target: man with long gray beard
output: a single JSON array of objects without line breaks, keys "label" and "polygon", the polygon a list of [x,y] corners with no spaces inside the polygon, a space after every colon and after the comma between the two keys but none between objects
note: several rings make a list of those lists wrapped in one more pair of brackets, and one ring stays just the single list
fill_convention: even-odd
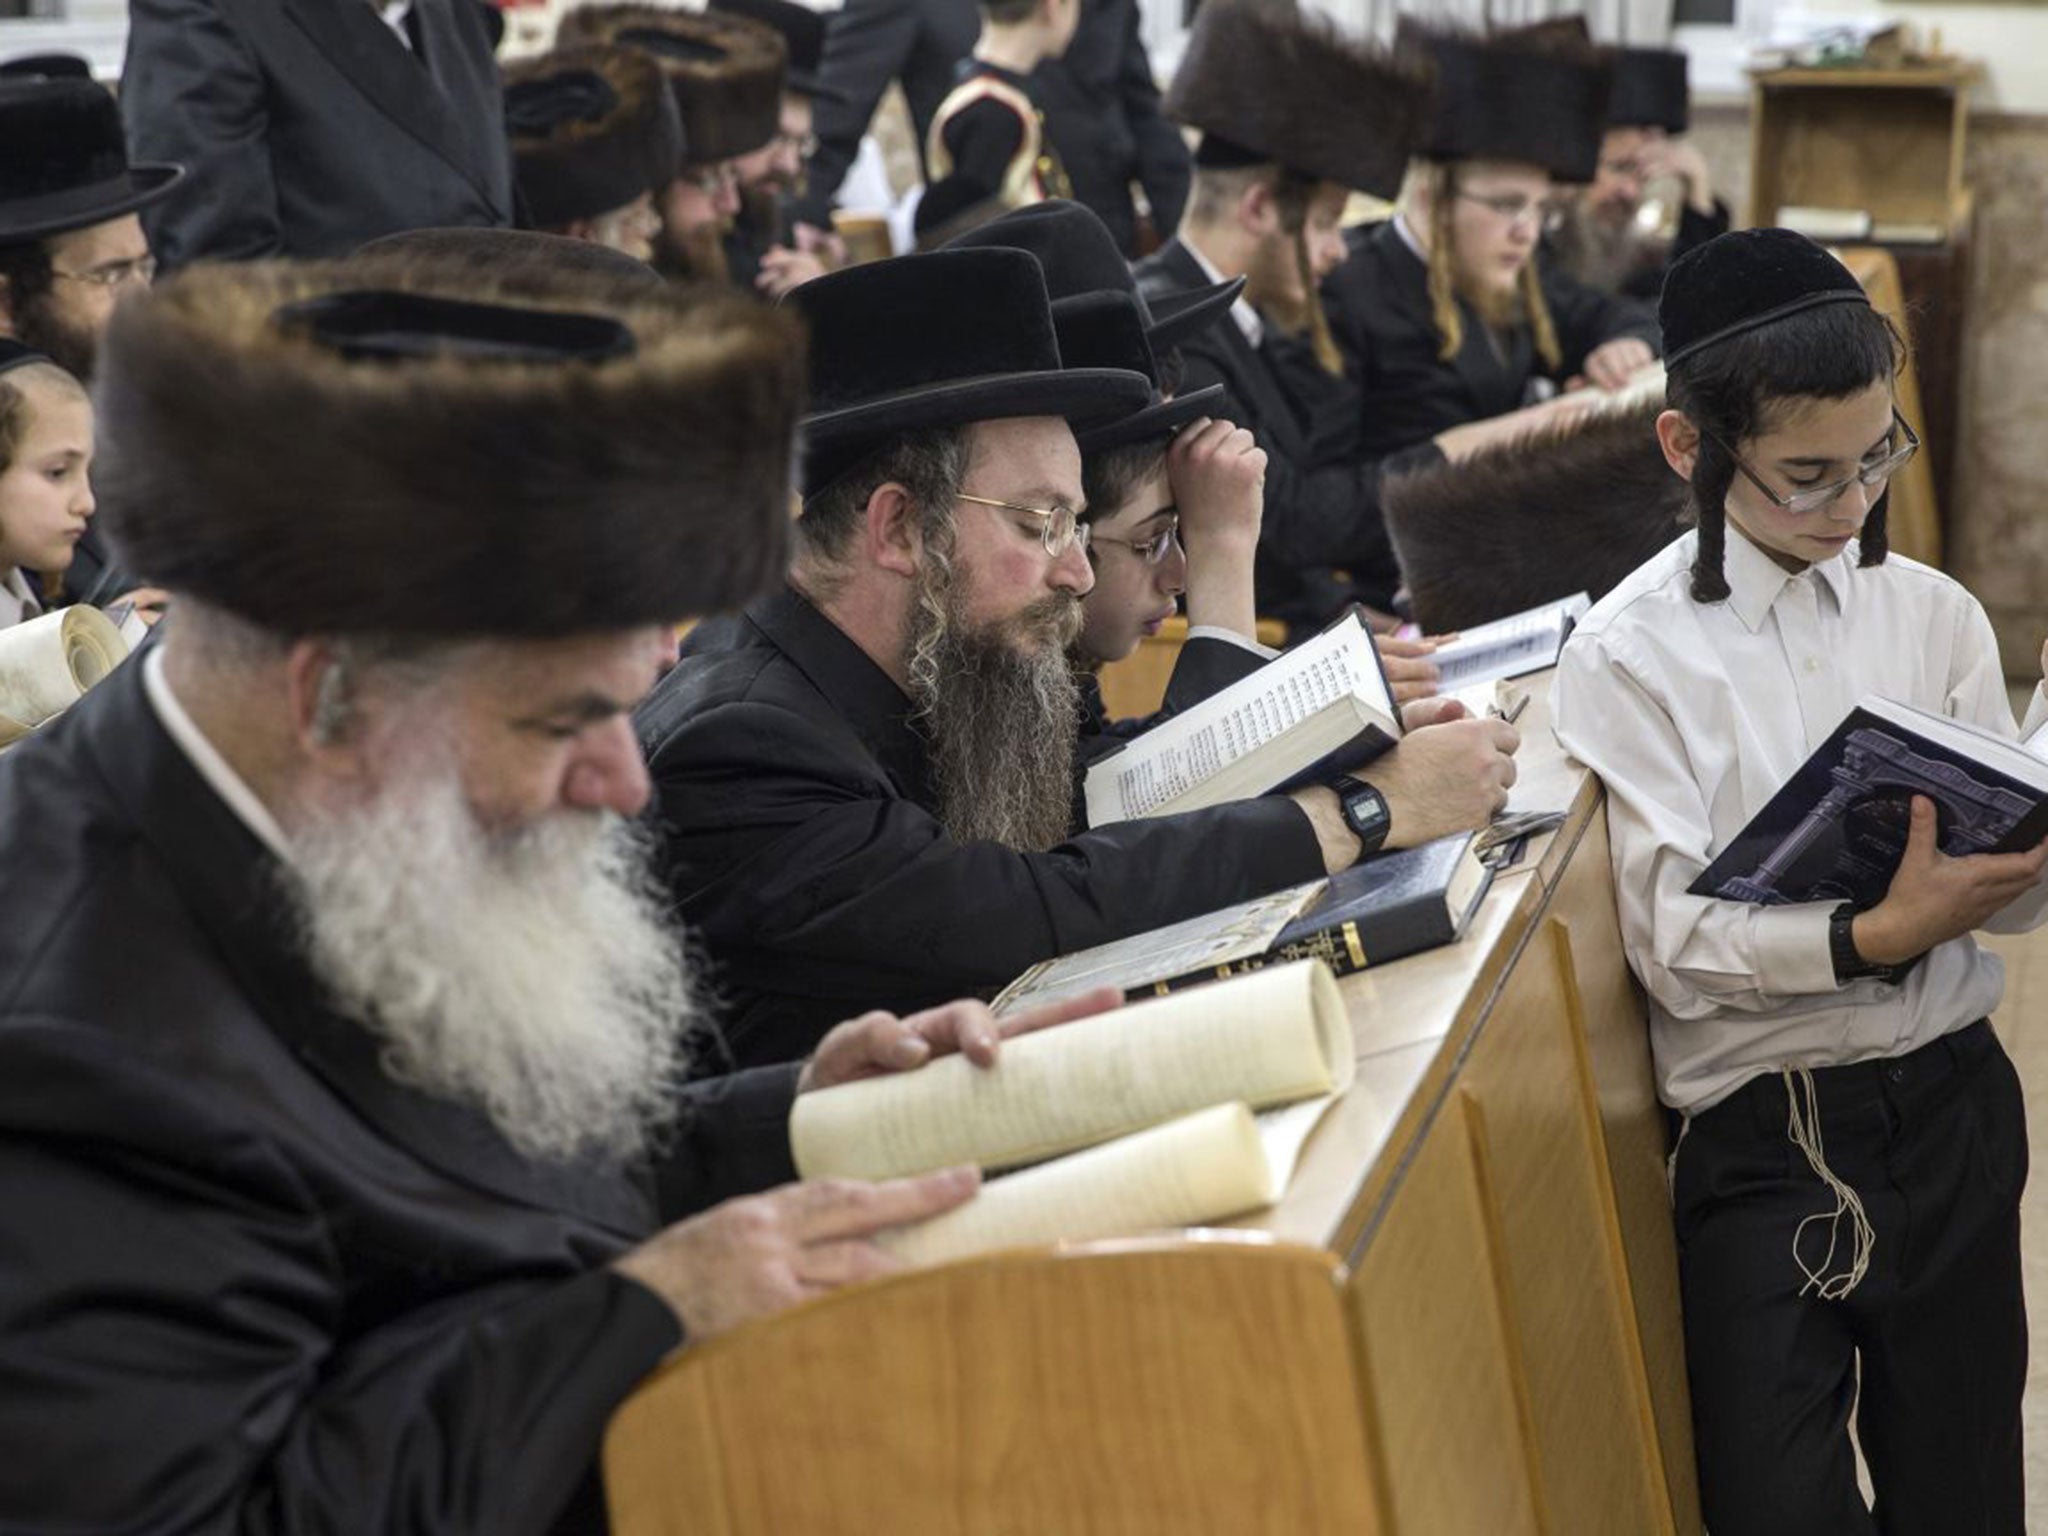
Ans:
[{"label": "man with long gray beard", "polygon": [[[889,1184],[792,1184],[785,1122],[793,1093],[963,1050],[991,1061],[997,1032],[979,1004],[834,1030],[808,1064],[683,1090],[699,1003],[680,937],[651,894],[631,821],[648,790],[627,713],[672,656],[675,620],[744,600],[781,574],[801,356],[792,322],[739,296],[640,290],[598,274],[497,288],[471,266],[390,257],[327,267],[195,268],[115,318],[102,371],[100,507],[124,553],[177,594],[164,640],[0,763],[0,1438],[0,1525],[12,1530],[532,1533],[602,1528],[594,1458],[610,1412],[672,1350],[891,1266],[873,1234],[956,1205],[974,1189],[971,1169]],[[659,1231],[647,1166],[660,1154],[666,1209],[704,1213]]]},{"label": "man with long gray beard", "polygon": [[[799,1058],[845,1012],[993,990],[1037,960],[1196,915],[1346,867],[1368,850],[1329,787],[1070,835],[1079,688],[1066,656],[1093,581],[1073,421],[1122,417],[1151,405],[1152,381],[1136,371],[1063,367],[1039,263],[1024,251],[982,247],[900,258],[821,277],[792,296],[809,325],[813,396],[805,426],[804,501],[790,588],[700,632],[636,717],[657,787],[662,866],[679,910],[716,963],[731,1045],[744,1064]],[[1466,720],[1415,731],[1370,771],[1381,814],[1372,845],[1400,846],[1482,823],[1506,797],[1516,736],[1503,722]]]}]

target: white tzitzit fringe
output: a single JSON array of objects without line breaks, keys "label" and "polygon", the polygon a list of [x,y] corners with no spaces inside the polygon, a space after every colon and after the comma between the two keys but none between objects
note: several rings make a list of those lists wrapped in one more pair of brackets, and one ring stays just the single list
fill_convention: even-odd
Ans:
[{"label": "white tzitzit fringe", "polygon": [[[1824,1300],[1840,1300],[1851,1294],[1867,1273],[1874,1244],[1874,1229],[1855,1190],[1826,1166],[1814,1080],[1806,1068],[1783,1071],[1789,1105],[1788,1137],[1804,1154],[1815,1175],[1834,1193],[1836,1201],[1833,1211],[1817,1213],[1802,1220],[1794,1231],[1793,1254],[1806,1279],[1800,1295],[1817,1294]],[[1805,1228],[1818,1221],[1828,1223],[1828,1247],[1818,1268],[1808,1264],[1800,1250]],[[1851,1252],[1846,1273],[1831,1274],[1840,1242],[1840,1225],[1845,1217],[1851,1222]]]}]

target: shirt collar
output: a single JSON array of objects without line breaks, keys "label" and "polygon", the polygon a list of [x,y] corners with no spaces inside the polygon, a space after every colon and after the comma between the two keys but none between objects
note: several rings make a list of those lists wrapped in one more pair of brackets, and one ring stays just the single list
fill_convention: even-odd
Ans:
[{"label": "shirt collar", "polygon": [[5,627],[39,615],[42,610],[40,603],[28,585],[22,572],[18,567],[8,569],[4,577],[0,577],[0,627]]},{"label": "shirt collar", "polygon": [[1860,544],[1853,540],[1839,555],[1797,573],[1787,571],[1730,520],[1726,524],[1724,574],[1730,588],[1729,606],[1752,633],[1758,631],[1781,593],[1794,582],[1807,581],[1832,594],[1838,612],[1847,610],[1851,577],[1850,567],[1860,556]]},{"label": "shirt collar", "polygon": [[282,863],[291,863],[287,838],[269,810],[209,741],[175,695],[165,675],[162,648],[153,646],[142,660],[145,693],[162,726],[202,778],[245,825]]},{"label": "shirt collar", "polygon": [[1409,251],[1420,261],[1427,265],[1427,253],[1404,213],[1396,212],[1391,221],[1396,234]]},{"label": "shirt collar", "polygon": [[[1265,322],[1255,308],[1241,294],[1231,304],[1230,315],[1249,344],[1255,348],[1262,343]],[[1193,242],[1183,237],[1182,243],[1210,283],[1217,284],[1225,281],[1223,274]]]}]

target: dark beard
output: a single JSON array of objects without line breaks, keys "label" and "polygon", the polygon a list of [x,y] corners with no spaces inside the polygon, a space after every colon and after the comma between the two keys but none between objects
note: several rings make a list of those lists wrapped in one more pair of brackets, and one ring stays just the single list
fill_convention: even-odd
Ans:
[{"label": "dark beard", "polygon": [[720,230],[716,225],[705,225],[680,233],[672,232],[665,226],[654,238],[654,253],[650,264],[664,277],[677,281],[698,281],[724,284],[730,282],[730,273]]},{"label": "dark beard", "polygon": [[961,842],[991,841],[1022,852],[1044,851],[1067,839],[1071,828],[1074,766],[1078,728],[1078,687],[1065,654],[1081,619],[1078,598],[1049,596],[1009,622],[972,628],[961,621],[950,577],[935,569],[925,580],[905,657],[916,727],[926,742],[937,816],[949,835]]},{"label": "dark beard", "polygon": [[74,329],[60,320],[52,311],[51,296],[46,293],[23,305],[15,318],[18,341],[48,355],[57,364],[83,382],[90,382],[95,364],[98,337],[92,333]]},{"label": "dark beard", "polygon": [[747,236],[757,249],[764,251],[786,242],[780,187],[756,186],[741,188],[742,207],[736,221],[737,228]]}]

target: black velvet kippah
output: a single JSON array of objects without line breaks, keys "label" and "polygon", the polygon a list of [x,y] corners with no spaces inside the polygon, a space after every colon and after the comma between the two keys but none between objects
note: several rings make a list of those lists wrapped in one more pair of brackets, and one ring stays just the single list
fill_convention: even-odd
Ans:
[{"label": "black velvet kippah", "polygon": [[1223,170],[1273,163],[1276,156],[1240,145],[1217,133],[1203,132],[1193,155],[1194,164],[1201,167]]},{"label": "black velvet kippah", "polygon": [[633,335],[619,320],[606,316],[483,304],[398,291],[356,290],[331,294],[281,306],[272,318],[282,329],[302,331],[351,360],[392,361],[445,357],[468,361],[547,363],[606,360],[636,352]]},{"label": "black velvet kippah", "polygon": [[37,363],[50,361],[46,354],[11,338],[0,336],[0,375],[21,367]]},{"label": "black velvet kippah", "polygon": [[1842,263],[1809,238],[1783,228],[1759,228],[1723,234],[1677,259],[1667,274],[1658,307],[1667,368],[1708,346],[1758,328],[1805,309],[1838,302],[1870,303],[1866,292]]}]

